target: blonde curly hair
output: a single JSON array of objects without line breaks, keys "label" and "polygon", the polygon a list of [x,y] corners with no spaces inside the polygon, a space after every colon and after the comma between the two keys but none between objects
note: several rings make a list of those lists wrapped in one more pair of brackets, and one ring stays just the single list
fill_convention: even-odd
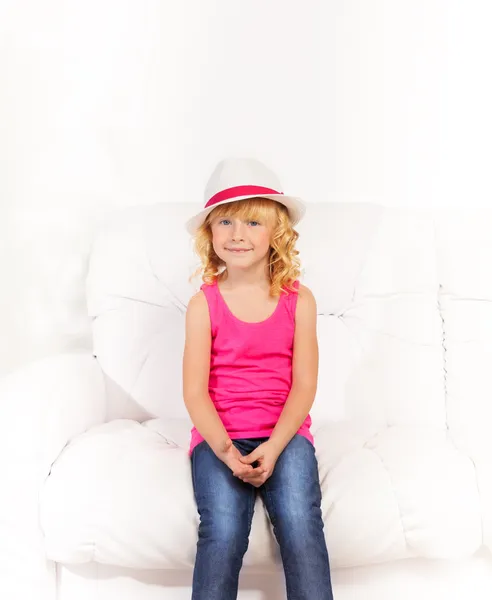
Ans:
[{"label": "blonde curly hair", "polygon": [[204,222],[197,231],[194,237],[194,250],[202,263],[189,279],[191,280],[202,272],[202,282],[211,285],[219,277],[225,264],[214,251],[212,241],[211,221],[217,217],[235,217],[246,221],[256,221],[270,225],[272,230],[268,260],[270,280],[270,296],[279,296],[281,292],[287,293],[286,290],[297,291],[292,284],[300,276],[300,263],[295,245],[299,235],[292,225],[287,208],[278,202],[270,199],[258,197],[224,204],[217,207],[208,214]]}]

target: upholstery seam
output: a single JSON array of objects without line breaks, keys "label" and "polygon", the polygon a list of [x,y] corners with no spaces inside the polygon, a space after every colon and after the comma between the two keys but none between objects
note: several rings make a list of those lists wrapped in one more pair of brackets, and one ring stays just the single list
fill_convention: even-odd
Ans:
[{"label": "upholstery seam", "polygon": [[474,476],[478,497],[478,501],[480,508],[481,536],[481,547],[485,547],[485,533],[483,503],[477,468],[475,461],[471,455],[461,449],[454,440],[449,426],[448,409],[448,400],[449,398],[447,384],[447,356],[448,350],[446,344],[446,326],[441,303],[441,298],[443,285],[439,281],[438,272],[437,231],[435,218],[433,218],[434,243],[435,253],[436,279],[438,283],[437,290],[437,305],[439,316],[441,320],[441,340],[443,363],[443,375],[445,422],[447,438],[458,453],[468,458],[473,466],[474,472]]},{"label": "upholstery seam", "polygon": [[407,539],[406,532],[403,522],[403,516],[399,501],[397,492],[394,483],[392,476],[388,467],[379,453],[373,448],[363,446],[364,449],[369,451],[375,454],[379,460],[385,471],[388,477],[389,482],[394,496],[395,501],[398,511],[398,515],[406,548],[407,552],[411,550],[411,554],[415,554]]}]

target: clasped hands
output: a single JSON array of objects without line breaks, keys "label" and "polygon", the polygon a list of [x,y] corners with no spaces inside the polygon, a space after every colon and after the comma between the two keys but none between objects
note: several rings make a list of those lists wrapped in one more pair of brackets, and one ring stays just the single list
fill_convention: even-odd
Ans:
[{"label": "clasped hands", "polygon": [[[272,474],[278,458],[281,452],[277,446],[270,440],[262,443],[255,450],[244,457],[229,438],[225,443],[220,458],[231,470],[234,476],[256,487],[260,487]],[[256,462],[259,464],[255,467],[251,466]]]}]

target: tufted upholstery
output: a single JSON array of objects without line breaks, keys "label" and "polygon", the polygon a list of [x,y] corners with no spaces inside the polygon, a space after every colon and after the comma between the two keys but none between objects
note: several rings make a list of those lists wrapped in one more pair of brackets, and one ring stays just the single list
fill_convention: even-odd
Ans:
[{"label": "tufted upholstery", "polygon": [[[311,204],[306,219],[299,225],[303,280],[317,296],[320,363],[318,394],[311,414],[322,487],[325,531],[333,567],[363,565],[408,557],[451,558],[473,555],[484,544],[492,549],[492,445],[490,438],[492,384],[489,375],[492,353],[492,280],[488,260],[492,254],[491,219],[482,214],[409,212],[365,204]],[[67,564],[93,561],[137,568],[179,568],[193,565],[198,519],[193,498],[187,451],[191,423],[181,398],[181,366],[186,305],[200,283],[187,281],[196,263],[183,224],[196,205],[165,204],[126,210],[110,217],[93,244],[87,281],[87,299],[92,325],[94,354],[104,375],[107,396],[106,421],[75,437],[55,460],[43,489],[40,515],[49,558]],[[258,498],[245,565],[261,569],[280,560],[264,508]]]}]

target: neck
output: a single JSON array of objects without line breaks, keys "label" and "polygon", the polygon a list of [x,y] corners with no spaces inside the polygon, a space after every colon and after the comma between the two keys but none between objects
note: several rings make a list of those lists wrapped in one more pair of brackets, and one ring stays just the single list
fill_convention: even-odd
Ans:
[{"label": "neck", "polygon": [[223,282],[227,282],[226,287],[230,289],[243,287],[258,286],[268,289],[270,288],[270,278],[268,265],[259,264],[254,266],[249,270],[241,269],[227,268],[219,277],[218,281]]}]

